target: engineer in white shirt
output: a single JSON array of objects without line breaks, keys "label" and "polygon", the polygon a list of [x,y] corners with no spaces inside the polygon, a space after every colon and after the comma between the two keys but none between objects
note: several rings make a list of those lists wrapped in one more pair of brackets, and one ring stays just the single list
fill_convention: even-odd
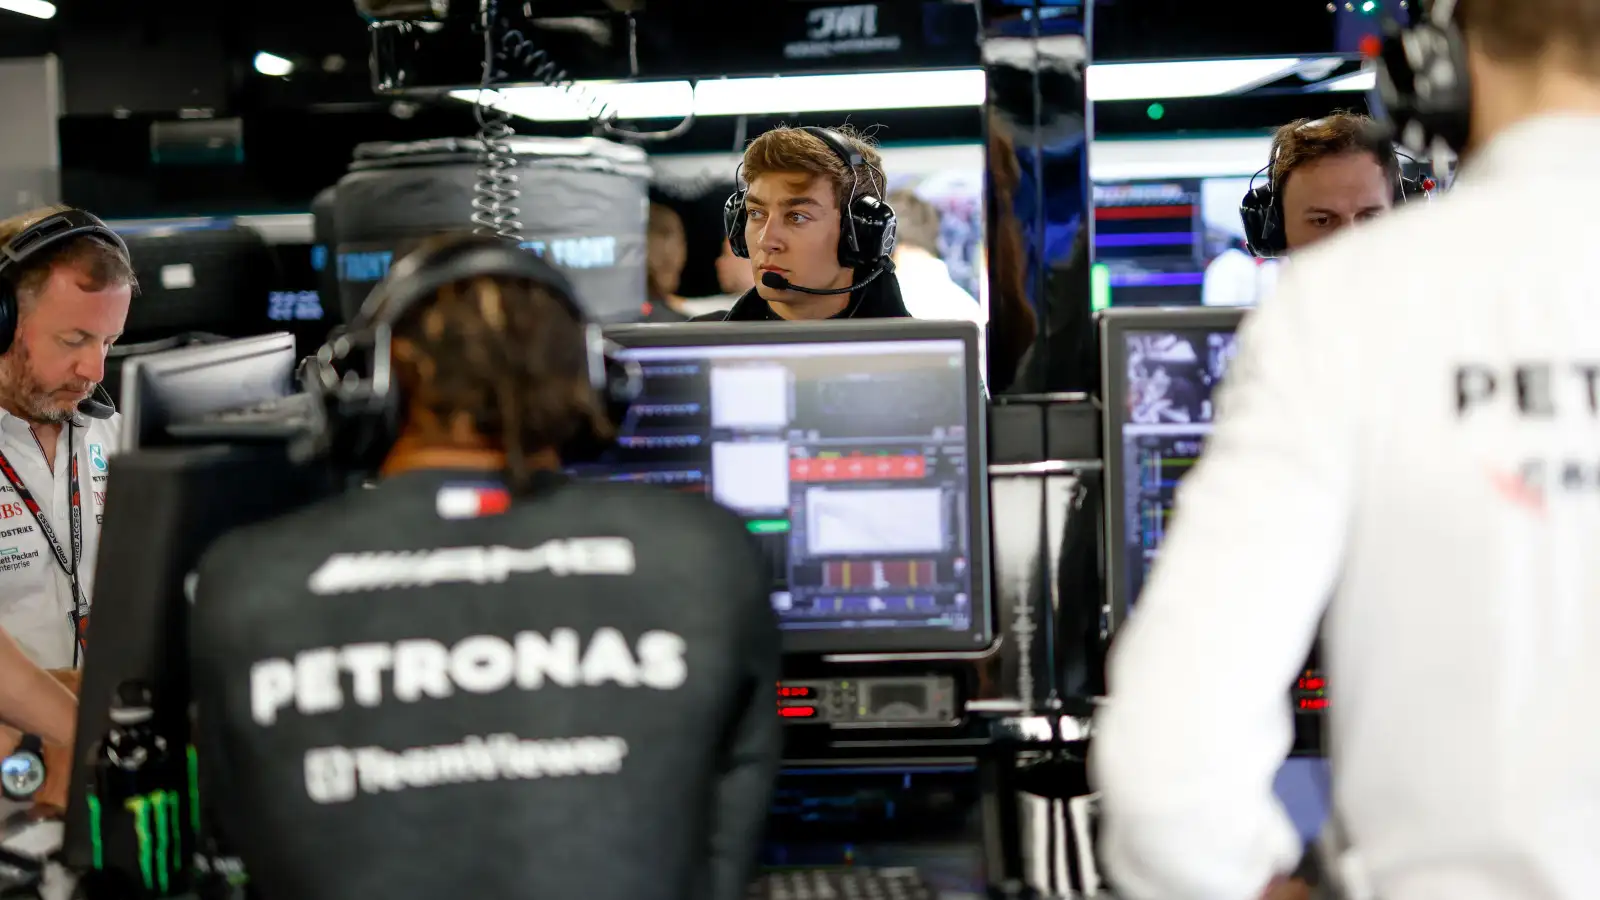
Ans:
[{"label": "engineer in white shirt", "polygon": [[887,199],[896,216],[897,224],[896,246],[893,258],[904,304],[913,318],[924,319],[973,321],[982,329],[987,323],[985,312],[976,299],[950,277],[948,266],[939,255],[938,241],[941,225],[941,216],[934,206],[907,189],[891,192]]},{"label": "engineer in white shirt", "polygon": [[[1183,485],[1162,556],[1111,652],[1108,699],[1097,721],[1090,769],[1102,796],[1101,856],[1122,898],[1254,900],[1294,867],[1302,848],[1271,787],[1293,733],[1286,691],[1321,626],[1330,688],[1335,824],[1345,838],[1326,860],[1352,900],[1592,900],[1600,896],[1600,719],[1593,710],[1600,658],[1600,293],[1587,266],[1600,240],[1600,0],[1469,0],[1437,3],[1405,56],[1386,57],[1387,69],[1428,73],[1426,119],[1388,90],[1399,125],[1444,139],[1467,156],[1454,191],[1297,254],[1275,292],[1247,321],[1205,456]],[[1451,114],[1445,75],[1463,95]]]},{"label": "engineer in white shirt", "polygon": [[88,213],[56,206],[0,222],[0,454],[0,625],[36,664],[47,669],[70,669],[81,664],[81,634],[88,616],[106,491],[107,459],[116,446],[119,421],[99,383],[103,379],[107,352],[124,328],[136,282],[126,250],[118,237]]}]

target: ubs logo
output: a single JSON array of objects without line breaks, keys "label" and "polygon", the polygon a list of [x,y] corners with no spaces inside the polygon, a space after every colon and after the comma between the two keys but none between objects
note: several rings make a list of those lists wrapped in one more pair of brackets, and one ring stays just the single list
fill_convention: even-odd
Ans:
[{"label": "ubs logo", "polygon": [[4,503],[0,503],[0,521],[8,520],[26,514],[27,510],[23,503],[17,502],[8,502]]}]

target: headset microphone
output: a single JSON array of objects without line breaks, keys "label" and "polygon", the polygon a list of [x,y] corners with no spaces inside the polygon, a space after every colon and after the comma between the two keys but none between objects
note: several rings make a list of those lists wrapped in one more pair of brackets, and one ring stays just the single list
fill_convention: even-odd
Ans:
[{"label": "headset microphone", "polygon": [[776,290],[786,290],[811,295],[824,296],[850,293],[870,283],[884,273],[890,267],[879,264],[867,278],[846,287],[837,289],[814,289],[794,285],[779,273],[770,271],[764,272],[761,279],[763,286]]}]

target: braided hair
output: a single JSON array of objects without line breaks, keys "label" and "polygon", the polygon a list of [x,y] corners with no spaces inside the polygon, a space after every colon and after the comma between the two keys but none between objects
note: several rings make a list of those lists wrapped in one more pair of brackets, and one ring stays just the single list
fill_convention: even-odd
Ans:
[{"label": "braided hair", "polygon": [[445,285],[402,317],[394,329],[397,375],[413,410],[427,410],[443,431],[438,438],[457,437],[465,430],[506,454],[509,485],[514,492],[526,491],[532,480],[527,457],[542,450],[561,449],[585,438],[610,440],[613,429],[589,378],[584,329],[549,286],[525,280],[483,276]]}]

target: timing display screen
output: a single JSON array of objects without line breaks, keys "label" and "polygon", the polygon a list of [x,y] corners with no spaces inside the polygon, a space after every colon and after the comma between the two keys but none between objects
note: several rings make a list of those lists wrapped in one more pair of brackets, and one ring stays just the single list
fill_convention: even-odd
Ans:
[{"label": "timing display screen", "polygon": [[1137,598],[1162,545],[1172,513],[1175,489],[1197,461],[1213,421],[1213,396],[1238,348],[1233,329],[1223,331],[1198,329],[1175,331],[1131,331],[1124,333],[1126,366],[1121,429],[1123,532],[1129,598]]},{"label": "timing display screen", "polygon": [[640,364],[644,391],[629,409],[616,446],[600,463],[574,467],[577,477],[644,482],[700,494],[739,514],[769,557],[775,579],[771,597],[791,652],[971,649],[988,643],[988,615],[974,604],[971,449],[977,437],[968,433],[970,391],[964,341],[932,339],[625,348],[618,355]]}]

